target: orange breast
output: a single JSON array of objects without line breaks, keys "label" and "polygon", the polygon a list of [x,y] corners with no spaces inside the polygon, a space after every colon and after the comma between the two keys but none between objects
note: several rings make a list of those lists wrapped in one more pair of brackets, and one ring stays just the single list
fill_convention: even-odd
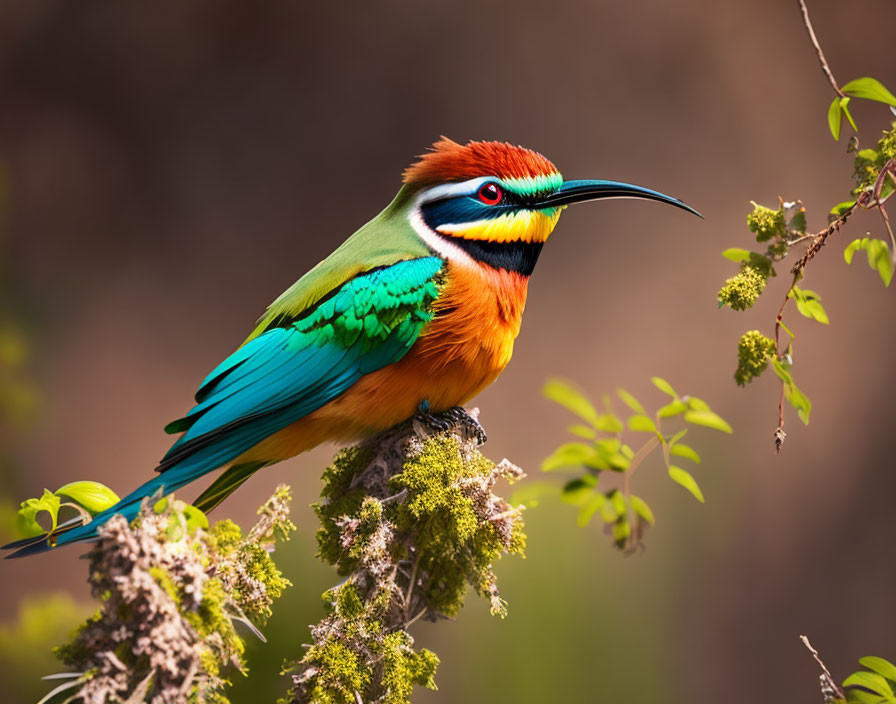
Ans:
[{"label": "orange breast", "polygon": [[267,439],[247,452],[239,461],[285,459],[328,440],[349,440],[388,428],[412,416],[421,402],[426,400],[434,413],[466,403],[497,378],[511,358],[514,341],[518,334],[527,293],[528,277],[482,265],[464,266],[449,264],[445,283],[435,304],[436,316],[402,360],[363,377],[342,395],[313,413]]}]

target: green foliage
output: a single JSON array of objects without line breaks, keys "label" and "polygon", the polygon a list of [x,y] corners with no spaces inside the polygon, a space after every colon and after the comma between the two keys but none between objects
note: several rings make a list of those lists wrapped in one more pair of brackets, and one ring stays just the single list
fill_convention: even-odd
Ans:
[{"label": "green foliage", "polygon": [[[118,497],[112,490],[100,483],[89,481],[78,481],[67,484],[53,492],[45,489],[41,497],[28,499],[21,503],[17,516],[17,532],[23,537],[30,537],[40,535],[46,532],[52,533],[57,528],[59,510],[64,506],[75,509],[85,520],[117,503]],[[43,513],[48,513],[50,524],[46,529],[38,522],[37,517]],[[72,499],[63,503],[62,498]]]},{"label": "green foliage", "polygon": [[878,80],[868,77],[863,77],[849,82],[842,87],[842,91],[848,95],[855,97],[881,102],[892,106],[896,106],[896,97],[882,84]]},{"label": "green foliage", "polygon": [[[655,450],[659,450],[671,479],[683,487],[703,503],[704,497],[696,481],[688,472],[672,463],[673,456],[700,464],[700,456],[694,448],[681,442],[691,424],[730,433],[732,428],[700,398],[679,395],[665,379],[652,377],[652,384],[670,399],[651,416],[643,404],[628,391],[619,388],[616,395],[631,412],[625,420],[617,416],[608,397],[604,398],[604,410],[600,413],[584,394],[561,380],[551,380],[544,387],[545,395],[574,413],[586,424],[571,425],[570,432],[589,441],[564,443],[542,462],[542,470],[548,472],[565,469],[584,469],[584,473],[569,480],[562,490],[562,500],[579,508],[577,522],[582,527],[598,515],[611,533],[614,545],[625,552],[631,552],[641,544],[646,527],[655,523],[655,517],[647,502],[630,492],[630,480],[635,471]],[[620,477],[621,486],[598,487],[604,472]],[[625,428],[636,436],[648,436],[635,450],[626,442]],[[678,432],[666,434],[663,423],[676,422],[685,424]]]},{"label": "green foliage", "polygon": [[796,386],[789,371],[789,365],[777,359],[772,360],[774,370],[783,383],[786,399],[793,408],[797,410],[799,418],[807,425],[809,424],[809,417],[811,409],[811,403],[807,396]]},{"label": "green foliage", "polygon": [[893,274],[893,262],[887,241],[866,237],[852,241],[844,251],[844,258],[847,264],[851,264],[854,254],[861,249],[866,252],[869,267],[873,270],[877,271],[885,286],[889,287]]},{"label": "green foliage", "polygon": [[851,704],[896,704],[896,666],[883,658],[872,656],[860,658],[859,663],[866,669],[855,672],[845,679],[842,684],[846,694],[847,701]]},{"label": "green foliage", "polygon": [[767,367],[768,362],[774,355],[775,346],[774,341],[755,330],[745,332],[738,344],[738,366],[734,375],[736,383],[740,386],[744,386],[762,373]]},{"label": "green foliage", "polygon": [[821,299],[819,295],[813,291],[807,290],[803,290],[794,285],[788,293],[788,297],[795,301],[799,312],[806,317],[813,319],[823,324],[829,324],[829,319],[821,303]]},{"label": "green foliage", "polygon": [[[853,195],[859,197],[866,193],[873,188],[879,177],[881,170],[896,157],[896,121],[884,132],[874,148],[870,148],[857,150],[854,162],[854,180],[856,184],[852,191]],[[882,184],[880,198],[886,200],[894,191],[894,178],[888,178]]]}]

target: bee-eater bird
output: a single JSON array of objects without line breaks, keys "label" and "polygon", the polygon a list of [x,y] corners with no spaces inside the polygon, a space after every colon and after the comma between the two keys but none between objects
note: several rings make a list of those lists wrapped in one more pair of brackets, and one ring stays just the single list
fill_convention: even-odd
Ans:
[{"label": "bee-eater bird", "polygon": [[403,185],[391,203],[272,303],[245,342],[206,377],[195,395],[196,404],[185,416],[167,425],[167,433],[182,433],[158,465],[157,475],[89,522],[71,521],[53,534],[14,543],[13,558],[96,537],[98,528],[115,513],[134,518],[143,498],[172,492],[217,469],[226,469],[195,502],[205,512],[217,505],[256,471],[328,441],[353,440],[379,432],[421,413],[447,424],[465,420],[461,407],[495,380],[509,362],[521,322],[530,277],[544,245],[567,204],[606,198],[637,198],[660,201],[698,214],[682,202],[647,188],[608,180],[564,180],[553,164],[539,153],[502,142],[471,142],[461,145],[444,137],[404,172]]}]

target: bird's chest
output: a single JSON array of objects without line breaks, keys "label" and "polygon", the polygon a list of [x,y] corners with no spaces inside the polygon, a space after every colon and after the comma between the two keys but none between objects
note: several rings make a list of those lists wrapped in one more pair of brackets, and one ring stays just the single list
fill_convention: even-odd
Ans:
[{"label": "bird's chest", "polygon": [[425,329],[416,346],[417,360],[433,375],[433,384],[442,384],[446,391],[445,397],[460,397],[452,405],[464,402],[492,382],[508,363],[512,355],[514,341],[519,332],[527,293],[528,278],[515,273],[477,265],[461,267],[453,266],[447,273],[439,295],[434,305],[435,318]]}]

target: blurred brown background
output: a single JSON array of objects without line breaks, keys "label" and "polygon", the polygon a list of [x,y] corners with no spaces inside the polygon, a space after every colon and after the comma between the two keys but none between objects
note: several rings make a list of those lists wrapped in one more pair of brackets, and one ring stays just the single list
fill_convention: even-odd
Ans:
[{"label": "blurred brown background", "polygon": [[[479,400],[495,459],[507,455],[537,478],[539,461],[564,438],[568,417],[539,396],[548,375],[568,376],[595,395],[623,384],[654,405],[660,400],[646,379],[654,373],[707,400],[736,427],[732,438],[701,433],[704,463],[694,471],[709,500],[700,506],[652,466],[635,480],[659,518],[644,554],[624,560],[597,527],[575,528],[574,509],[548,501],[529,512],[530,558],[508,561],[498,569],[511,614],[504,622],[488,617],[486,603],[472,597],[458,621],[420,628],[418,641],[442,656],[438,693],[420,693],[419,702],[818,702],[817,669],[796,637],[807,632],[840,679],[867,653],[896,658],[892,499],[896,486],[891,447],[894,323],[892,294],[860,260],[846,268],[840,252],[849,238],[881,230],[878,218],[863,214],[811,265],[806,285],[822,294],[833,324],[828,328],[792,315],[798,334],[795,376],[815,404],[809,429],[788,410],[788,439],[782,455],[772,453],[778,388],[770,373],[744,391],[732,383],[738,335],[756,326],[768,333],[786,283],[781,276],[754,311],[718,311],[714,293],[735,268],[718,255],[727,246],[750,246],[744,221],[749,199],[803,198],[813,229],[823,227],[828,207],[847,198],[851,160],[829,135],[824,114],[832,96],[803,30],[796,1],[488,2],[252,3],[220,0],[156,3],[0,1],[0,159],[9,189],[4,231],[8,301],[32,341],[31,373],[44,402],[36,423],[9,448],[16,462],[0,486],[15,501],[79,477],[103,481],[122,493],[145,479],[170,442],[160,428],[187,409],[198,381],[241,341],[266,304],[390,200],[403,167],[438,136],[511,140],[543,151],[569,176],[626,179],[681,197],[704,213],[705,222],[654,204],[620,201],[577,207],[564,215],[531,284],[529,310],[512,365]],[[294,586],[277,609],[268,645],[252,647],[253,678],[236,689],[235,701],[274,701],[281,660],[296,657],[320,611],[319,593],[337,578],[314,560],[312,502],[332,448],[323,448],[261,473],[218,512],[244,521],[280,480],[296,487],[299,536],[282,554]],[[810,6],[819,37],[840,82],[868,74],[896,87],[896,4],[889,0],[818,1]],[[62,590],[86,601],[85,568],[76,548],[0,566],[0,620],[13,620],[22,596]],[[863,141],[869,145],[888,117],[882,106],[853,102]]]}]

